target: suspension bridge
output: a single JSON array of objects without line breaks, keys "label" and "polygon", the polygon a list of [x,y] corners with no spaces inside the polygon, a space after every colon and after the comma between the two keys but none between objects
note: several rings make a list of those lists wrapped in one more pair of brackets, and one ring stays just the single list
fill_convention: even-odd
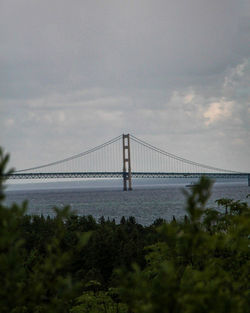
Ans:
[{"label": "suspension bridge", "polygon": [[123,178],[123,190],[132,190],[132,178],[198,178],[204,175],[213,179],[224,178],[246,178],[248,181],[248,186],[250,186],[250,173],[244,173],[215,167],[195,162],[178,156],[158,148],[130,134],[123,134],[96,147],[86,151],[70,157],[50,163],[20,170],[17,170],[8,176],[9,179],[38,179],[61,178]]}]

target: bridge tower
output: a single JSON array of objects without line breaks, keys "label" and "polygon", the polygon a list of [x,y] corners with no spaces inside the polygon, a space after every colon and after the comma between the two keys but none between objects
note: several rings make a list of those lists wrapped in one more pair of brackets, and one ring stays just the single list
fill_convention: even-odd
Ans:
[{"label": "bridge tower", "polygon": [[[128,134],[123,134],[123,186],[124,184],[123,191],[132,190],[131,168],[130,147],[130,135]],[[128,183],[128,188],[127,185],[127,181]]]}]

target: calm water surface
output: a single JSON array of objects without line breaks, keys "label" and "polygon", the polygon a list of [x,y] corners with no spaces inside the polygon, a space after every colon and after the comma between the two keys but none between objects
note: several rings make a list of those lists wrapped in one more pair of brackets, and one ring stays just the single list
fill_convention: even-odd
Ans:
[{"label": "calm water surface", "polygon": [[[53,207],[61,208],[68,204],[78,215],[91,215],[97,219],[103,216],[106,218],[115,219],[118,223],[122,216],[128,217],[133,215],[140,224],[147,225],[153,223],[155,219],[160,218],[170,220],[173,215],[177,218],[182,218],[185,213],[185,197],[183,193],[183,189],[189,190],[185,186],[186,183],[152,184],[149,183],[145,184],[140,183],[135,184],[133,191],[127,192],[122,191],[120,182],[113,182],[104,187],[105,184],[94,185],[86,187],[86,185],[77,184],[67,187],[63,183],[61,186],[50,184],[39,185],[35,188],[31,185],[33,189],[26,186],[23,188],[14,187],[9,188],[6,192],[7,196],[6,201],[7,205],[14,202],[19,203],[25,200],[29,201],[28,210],[28,214],[39,214],[54,216]],[[215,200],[224,197],[248,202],[250,205],[250,198],[245,198],[250,192],[250,187],[248,187],[246,182],[233,182],[225,183],[216,183],[213,187],[212,195],[209,201],[208,206],[216,207]]]}]

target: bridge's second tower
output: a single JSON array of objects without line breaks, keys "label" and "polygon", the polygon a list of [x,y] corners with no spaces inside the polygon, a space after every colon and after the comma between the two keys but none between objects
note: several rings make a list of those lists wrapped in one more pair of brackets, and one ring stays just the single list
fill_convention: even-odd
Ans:
[{"label": "bridge's second tower", "polygon": [[[132,190],[131,168],[130,147],[130,136],[128,133],[127,135],[123,134],[123,185],[124,183],[123,191]],[[128,181],[128,185],[127,187],[127,183]]]}]

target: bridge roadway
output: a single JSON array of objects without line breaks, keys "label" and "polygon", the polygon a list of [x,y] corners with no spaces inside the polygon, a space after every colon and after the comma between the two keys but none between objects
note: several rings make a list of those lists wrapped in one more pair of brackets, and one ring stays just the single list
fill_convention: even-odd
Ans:
[{"label": "bridge roadway", "polygon": [[[51,173],[14,173],[7,176],[8,179],[39,179],[60,178],[117,178],[122,177],[129,174],[122,172],[57,172]],[[217,178],[244,178],[248,179],[248,186],[250,183],[250,173],[189,173],[167,172],[132,172],[131,174],[133,178],[198,178],[202,176],[205,176],[216,179]]]}]

